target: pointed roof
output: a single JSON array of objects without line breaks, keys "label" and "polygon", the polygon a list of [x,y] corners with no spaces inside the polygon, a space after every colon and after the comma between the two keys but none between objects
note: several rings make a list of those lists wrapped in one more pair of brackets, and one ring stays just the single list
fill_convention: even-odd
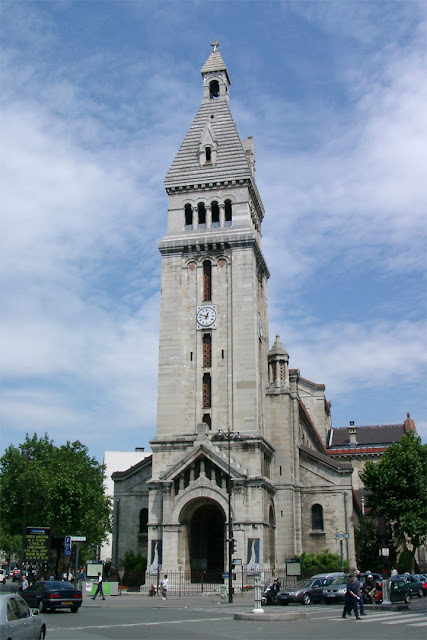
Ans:
[{"label": "pointed roof", "polygon": [[218,49],[219,44],[217,40],[212,45],[214,49],[205,63],[201,70],[202,75],[219,71],[225,71],[229,85],[231,83],[226,66]]},{"label": "pointed roof", "polygon": [[[238,180],[252,180],[252,173],[249,163],[226,100],[203,101],[183,142],[171,166],[165,179],[165,189],[182,186],[196,186],[201,183],[220,182]],[[215,136],[216,141],[216,164],[200,166],[199,149],[204,131],[209,125]]]},{"label": "pointed roof", "polygon": [[272,356],[288,356],[289,358],[289,355],[282,343],[279,334],[276,334],[275,342],[269,352],[269,357]]}]

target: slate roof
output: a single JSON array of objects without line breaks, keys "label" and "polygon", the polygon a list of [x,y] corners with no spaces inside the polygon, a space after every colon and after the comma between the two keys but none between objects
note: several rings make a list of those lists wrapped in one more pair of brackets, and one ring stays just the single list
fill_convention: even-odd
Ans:
[{"label": "slate roof", "polygon": [[[243,180],[252,180],[252,173],[228,105],[228,101],[223,99],[213,99],[202,103],[184,140],[171,166],[165,179],[165,189],[182,186],[196,186],[203,183]],[[199,150],[202,134],[209,124],[215,135],[217,142],[216,148],[217,152],[215,164],[206,164],[201,166],[199,160]]]},{"label": "slate roof", "polygon": [[310,448],[305,445],[299,445],[299,450],[309,456],[333,468],[338,471],[344,471],[348,472],[353,470],[352,464],[340,461],[336,461],[329,455],[321,453]]},{"label": "slate roof", "polygon": [[[356,427],[356,447],[377,446],[384,446],[395,442],[399,442],[405,432],[405,428],[403,424],[396,424],[392,425],[381,425]],[[332,429],[332,438],[329,444],[328,448],[350,447],[349,427]]]},{"label": "slate roof", "polygon": [[152,455],[149,455],[139,462],[127,469],[128,470],[114,472],[111,477],[115,480],[123,479],[130,476],[146,466],[152,465]]}]

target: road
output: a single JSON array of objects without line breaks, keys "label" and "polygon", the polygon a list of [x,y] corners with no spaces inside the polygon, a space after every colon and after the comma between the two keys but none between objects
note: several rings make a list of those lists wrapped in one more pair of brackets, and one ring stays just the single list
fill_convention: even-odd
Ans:
[{"label": "road", "polygon": [[124,595],[103,600],[91,601],[87,596],[77,615],[68,611],[46,614],[48,625],[48,640],[133,640],[140,638],[156,640],[277,640],[282,637],[291,640],[341,640],[345,637],[359,636],[365,640],[427,640],[427,598],[415,599],[407,611],[393,612],[367,610],[367,616],[359,620],[341,618],[342,606],[316,604],[311,606],[297,605],[277,608],[279,612],[301,610],[310,612],[311,620],[277,622],[235,621],[234,612],[250,612],[255,605],[248,595],[236,597],[233,604],[222,604],[217,597],[209,596],[179,598],[171,595],[166,602],[159,598],[152,599],[145,595]]}]

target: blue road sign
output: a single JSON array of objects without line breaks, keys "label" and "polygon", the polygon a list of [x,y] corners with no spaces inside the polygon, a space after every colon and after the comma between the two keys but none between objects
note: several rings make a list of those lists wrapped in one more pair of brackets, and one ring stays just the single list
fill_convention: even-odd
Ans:
[{"label": "blue road sign", "polygon": [[65,537],[64,548],[64,555],[71,555],[71,536],[67,536]]}]

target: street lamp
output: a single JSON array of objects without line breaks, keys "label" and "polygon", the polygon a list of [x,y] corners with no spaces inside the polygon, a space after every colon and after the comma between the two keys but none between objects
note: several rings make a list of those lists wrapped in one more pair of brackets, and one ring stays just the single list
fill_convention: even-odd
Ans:
[{"label": "street lamp", "polygon": [[26,515],[27,507],[28,485],[28,467],[29,461],[34,461],[35,459],[30,453],[28,449],[24,449],[20,452],[22,456],[25,456],[26,460],[25,474],[24,495],[23,519],[22,534],[21,558],[20,559],[20,575],[22,580],[24,565],[25,544],[26,526]]},{"label": "street lamp", "polygon": [[213,436],[213,440],[227,442],[228,444],[228,481],[227,485],[228,499],[228,574],[229,581],[228,598],[229,603],[233,603],[232,571],[232,558],[234,550],[234,544],[235,542],[233,532],[233,527],[231,513],[232,478],[231,477],[231,442],[235,442],[243,440],[243,438],[239,432],[232,432],[229,428],[227,432],[220,430]]}]

